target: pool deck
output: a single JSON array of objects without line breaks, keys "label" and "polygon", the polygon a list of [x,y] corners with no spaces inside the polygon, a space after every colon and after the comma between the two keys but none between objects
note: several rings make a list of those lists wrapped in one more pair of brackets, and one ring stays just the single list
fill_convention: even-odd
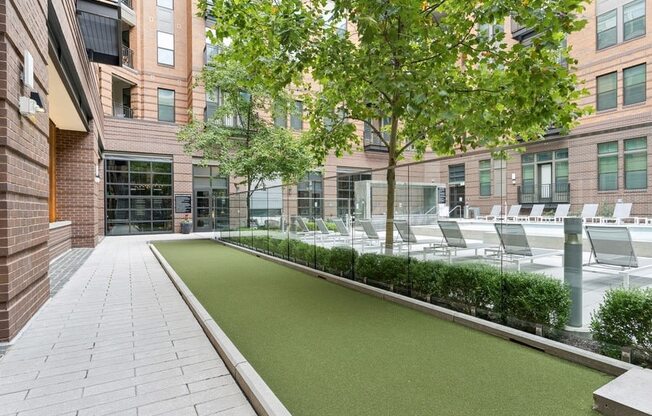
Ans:
[{"label": "pool deck", "polygon": [[88,259],[37,314],[0,359],[0,415],[135,415],[255,415],[254,411],[190,310],[148,247],[147,240],[196,238],[202,235],[176,235],[107,237],[101,242]]}]

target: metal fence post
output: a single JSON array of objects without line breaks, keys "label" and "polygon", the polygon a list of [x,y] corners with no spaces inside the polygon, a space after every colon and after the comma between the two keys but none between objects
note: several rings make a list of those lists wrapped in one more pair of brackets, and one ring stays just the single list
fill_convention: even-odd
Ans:
[{"label": "metal fence post", "polygon": [[565,237],[564,248],[564,282],[570,286],[571,294],[571,313],[569,322],[569,326],[580,328],[583,324],[582,307],[583,304],[582,299],[582,266],[583,262],[582,239],[582,218],[564,218],[564,233]]}]

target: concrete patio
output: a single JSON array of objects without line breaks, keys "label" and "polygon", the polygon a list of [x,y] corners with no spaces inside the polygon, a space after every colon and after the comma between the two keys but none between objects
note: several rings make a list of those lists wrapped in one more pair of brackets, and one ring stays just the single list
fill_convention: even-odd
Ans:
[{"label": "concrete patio", "polygon": [[55,294],[11,345],[0,361],[0,415],[165,415],[255,415],[254,411],[190,311],[146,244],[151,239],[196,238],[200,235],[187,236],[177,235],[106,237],[68,282]]}]

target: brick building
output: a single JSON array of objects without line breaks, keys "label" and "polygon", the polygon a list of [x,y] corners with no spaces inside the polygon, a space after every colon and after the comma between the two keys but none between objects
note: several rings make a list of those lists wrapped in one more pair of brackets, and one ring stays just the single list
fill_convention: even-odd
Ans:
[{"label": "brick building", "polygon": [[[48,262],[72,247],[93,247],[106,235],[167,232],[178,231],[182,219],[189,215],[196,231],[206,231],[228,224],[229,211],[243,202],[225,198],[236,189],[233,183],[220,175],[219,166],[199,166],[199,158],[185,154],[175,135],[189,113],[209,115],[218,103],[196,81],[199,72],[216,49],[206,41],[206,30],[211,21],[199,16],[195,2],[188,0],[0,0],[0,287],[0,341],[11,339],[49,297]],[[598,108],[568,136],[560,137],[552,132],[543,142],[527,145],[524,153],[513,152],[507,161],[492,160],[486,151],[478,151],[398,170],[397,181],[444,185],[450,209],[465,203],[487,213],[492,205],[522,203],[526,211],[533,203],[545,203],[550,210],[560,203],[571,203],[577,212],[584,202],[602,203],[606,208],[618,200],[634,203],[634,215],[652,215],[649,139],[652,135],[652,81],[652,43],[646,33],[652,22],[652,0],[598,0],[586,8],[587,27],[567,40],[579,62],[578,73],[590,93],[582,102]],[[365,148],[342,158],[329,157],[323,169],[285,195],[286,206],[302,214],[318,207],[322,217],[351,213],[356,205],[353,190],[356,180],[384,181],[384,172],[369,172],[385,165],[387,155],[365,136],[364,127],[357,126]],[[507,21],[505,33],[514,42],[527,42],[534,34]],[[39,111],[21,113],[21,97],[39,99]],[[298,131],[305,127],[302,118],[288,117],[287,126]],[[26,65],[33,67],[33,84],[26,77]],[[176,212],[188,200],[189,212]],[[382,214],[382,206],[370,210]]]}]

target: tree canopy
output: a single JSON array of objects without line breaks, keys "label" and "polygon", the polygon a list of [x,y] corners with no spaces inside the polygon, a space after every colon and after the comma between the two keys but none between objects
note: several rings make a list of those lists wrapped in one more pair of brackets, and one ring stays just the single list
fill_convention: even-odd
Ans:
[{"label": "tree canopy", "polygon": [[[219,62],[240,62],[247,74],[247,84],[275,91],[289,91],[302,96],[311,127],[306,135],[309,148],[322,160],[331,152],[340,155],[357,147],[361,140],[355,124],[363,123],[377,142],[386,147],[388,154],[388,208],[394,205],[394,167],[409,147],[420,158],[428,148],[441,155],[482,147],[494,150],[517,143],[540,139],[551,126],[567,132],[584,112],[577,102],[582,93],[573,70],[576,63],[570,56],[565,40],[568,35],[582,28],[585,22],[579,19],[586,0],[437,0],[432,2],[415,0],[277,0],[215,0],[209,3],[201,0],[199,9],[216,17],[212,35],[216,43],[228,37],[232,47],[215,59]],[[500,29],[510,18],[533,34],[526,42],[515,42]],[[391,247],[393,211],[387,208],[387,245]],[[385,125],[372,122],[384,118],[390,120]]]}]

